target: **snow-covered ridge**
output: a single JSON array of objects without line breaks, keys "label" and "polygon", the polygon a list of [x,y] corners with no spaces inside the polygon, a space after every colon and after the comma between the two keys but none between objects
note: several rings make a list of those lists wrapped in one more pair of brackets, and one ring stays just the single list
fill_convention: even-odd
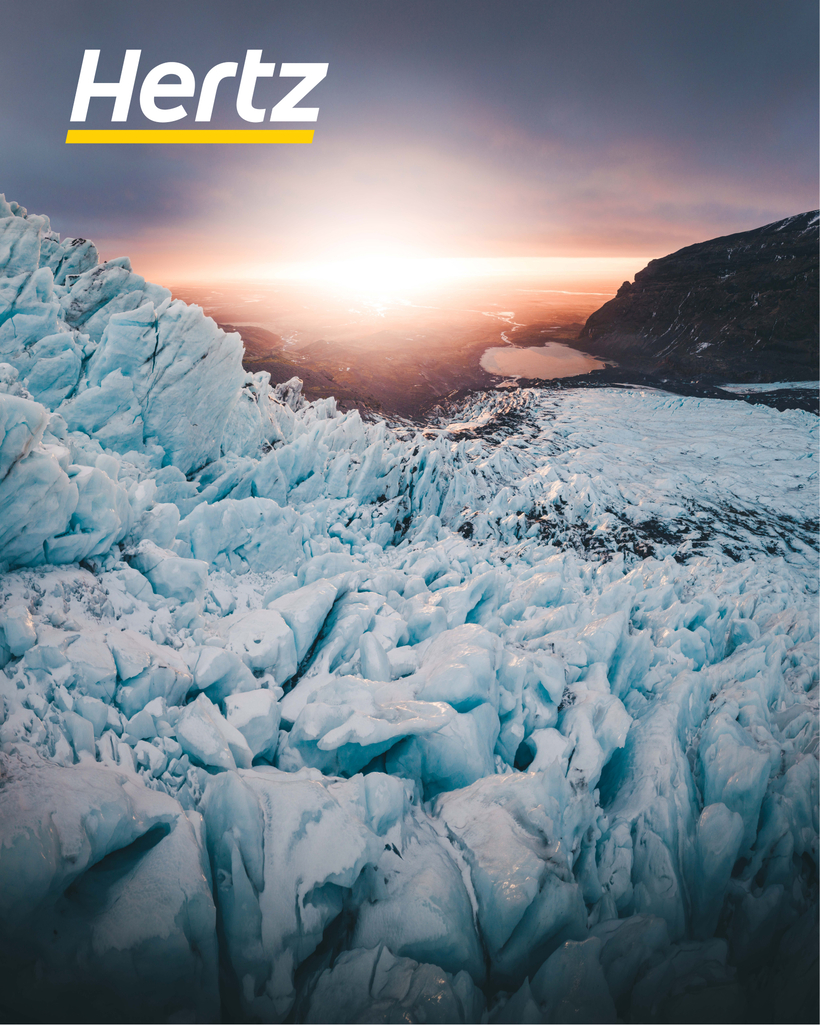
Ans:
[{"label": "snow-covered ridge", "polygon": [[423,431],[338,413],[332,400],[304,403],[298,380],[279,386],[242,370],[242,341],[115,260],[99,266],[92,243],[55,237],[46,220],[0,200],[0,562],[0,906],[4,993],[12,1016],[117,1020],[119,1006],[148,1020],[441,1021],[666,1021],[684,1005],[690,1021],[788,1006],[791,1017],[811,1013],[817,886],[816,416],[736,403],[613,390],[479,395]]}]

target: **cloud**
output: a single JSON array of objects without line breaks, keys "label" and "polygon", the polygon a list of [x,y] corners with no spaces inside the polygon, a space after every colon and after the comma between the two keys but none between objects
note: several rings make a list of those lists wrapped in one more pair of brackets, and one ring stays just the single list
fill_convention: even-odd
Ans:
[{"label": "cloud", "polygon": [[[814,206],[817,192],[817,65],[815,4],[796,0],[785,5],[689,0],[671,6],[636,0],[615,5],[587,0],[565,3],[413,2],[243,2],[235,14],[198,4],[45,3],[14,6],[0,45],[0,90],[7,100],[0,115],[0,188],[29,207],[50,213],[58,231],[97,238],[106,256],[132,252],[158,275],[182,268],[203,273],[279,259],[339,258],[350,252],[443,256],[662,254],[707,237],[747,228]],[[66,147],[62,142],[83,47],[100,46],[112,68],[126,47],[143,46],[146,69],[163,59],[183,60],[201,77],[209,66],[260,46],[274,59],[330,60],[331,70],[317,97],[321,111],[312,147]],[[236,119],[227,100],[217,114],[227,124]],[[37,57],[26,43],[37,20]]]}]

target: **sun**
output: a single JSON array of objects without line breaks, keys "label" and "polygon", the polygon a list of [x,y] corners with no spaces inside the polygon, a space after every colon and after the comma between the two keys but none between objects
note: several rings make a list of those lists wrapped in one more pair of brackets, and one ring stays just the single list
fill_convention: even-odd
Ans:
[{"label": "sun", "polygon": [[600,258],[556,257],[454,257],[410,256],[384,252],[352,256],[348,258],[273,264],[264,267],[264,276],[270,280],[299,282],[327,290],[366,295],[400,295],[450,286],[454,283],[490,279],[538,283],[540,287],[611,293],[641,266],[642,257]]},{"label": "sun", "polygon": [[273,275],[276,279],[302,281],[329,288],[368,293],[392,293],[424,289],[472,276],[474,272],[470,259],[409,257],[386,255],[369,255],[349,259],[298,263],[276,270]]}]

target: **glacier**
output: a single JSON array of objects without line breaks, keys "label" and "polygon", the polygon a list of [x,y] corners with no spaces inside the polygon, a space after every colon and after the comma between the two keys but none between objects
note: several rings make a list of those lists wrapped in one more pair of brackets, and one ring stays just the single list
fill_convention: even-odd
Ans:
[{"label": "glacier", "polygon": [[817,418],[809,413],[634,389],[500,391],[477,394],[417,425],[339,412],[333,399],[305,402],[297,378],[281,386],[242,370],[242,339],[136,274],[126,258],[101,263],[91,241],[57,236],[48,220],[0,197],[0,1002],[9,1020],[338,1022],[799,1021],[816,1020],[818,869]]}]

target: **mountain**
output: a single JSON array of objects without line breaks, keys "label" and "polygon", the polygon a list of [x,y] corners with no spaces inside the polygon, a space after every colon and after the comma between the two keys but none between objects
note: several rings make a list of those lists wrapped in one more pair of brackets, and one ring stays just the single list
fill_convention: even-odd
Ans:
[{"label": "mountain", "polygon": [[692,245],[653,262],[636,274],[634,283],[625,282],[612,300],[590,316],[574,344],[593,355],[606,357],[632,369],[737,382],[758,381],[815,380],[818,373],[818,211],[810,211],[755,229]]}]

